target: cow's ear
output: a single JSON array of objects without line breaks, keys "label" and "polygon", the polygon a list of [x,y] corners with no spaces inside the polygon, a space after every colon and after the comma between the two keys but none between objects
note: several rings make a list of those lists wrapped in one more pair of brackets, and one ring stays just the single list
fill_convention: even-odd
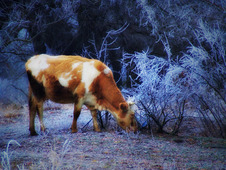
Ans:
[{"label": "cow's ear", "polygon": [[128,104],[125,102],[121,103],[120,104],[120,108],[123,112],[127,112],[128,110]]}]

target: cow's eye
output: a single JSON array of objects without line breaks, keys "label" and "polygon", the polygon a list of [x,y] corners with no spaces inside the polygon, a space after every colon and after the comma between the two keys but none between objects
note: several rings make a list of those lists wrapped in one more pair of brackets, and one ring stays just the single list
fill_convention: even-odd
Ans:
[{"label": "cow's eye", "polygon": [[120,124],[121,126],[125,126],[125,122],[121,121]]}]

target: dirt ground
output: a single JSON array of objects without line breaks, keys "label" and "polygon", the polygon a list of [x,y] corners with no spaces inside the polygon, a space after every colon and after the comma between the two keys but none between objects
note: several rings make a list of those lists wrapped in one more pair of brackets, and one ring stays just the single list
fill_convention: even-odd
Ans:
[{"label": "dirt ground", "polygon": [[[226,169],[226,140],[217,138],[212,138],[188,136],[176,136],[164,135],[141,132],[137,134],[128,134],[123,131],[117,129],[117,125],[112,124],[111,128],[106,129],[99,133],[93,131],[92,122],[85,126],[89,122],[91,117],[88,111],[84,109],[78,121],[78,133],[71,133],[70,128],[72,121],[72,113],[73,107],[70,105],[63,106],[55,104],[53,108],[47,103],[45,107],[44,116],[44,120],[45,124],[48,129],[45,134],[40,134],[39,127],[38,118],[36,118],[36,127],[37,131],[40,135],[33,137],[29,136],[28,125],[28,110],[27,106],[19,108],[14,106],[6,107],[2,106],[0,109],[0,142],[1,162],[0,169],[8,168],[15,169],[106,169],[198,169]],[[7,149],[7,145],[10,141],[10,145]]]}]

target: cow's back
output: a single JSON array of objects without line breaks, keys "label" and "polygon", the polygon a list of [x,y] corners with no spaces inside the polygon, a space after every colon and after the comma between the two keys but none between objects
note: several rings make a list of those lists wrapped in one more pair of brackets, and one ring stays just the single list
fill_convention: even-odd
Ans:
[{"label": "cow's back", "polygon": [[50,99],[53,101],[60,103],[71,103],[75,101],[78,96],[75,92],[76,88],[80,87],[79,91],[80,90],[84,90],[81,83],[83,68],[84,63],[90,62],[90,59],[85,58],[78,56],[56,56],[42,55],[38,55],[29,59],[26,64],[26,70],[28,75],[30,86],[34,95],[35,95],[38,100],[43,100]]}]

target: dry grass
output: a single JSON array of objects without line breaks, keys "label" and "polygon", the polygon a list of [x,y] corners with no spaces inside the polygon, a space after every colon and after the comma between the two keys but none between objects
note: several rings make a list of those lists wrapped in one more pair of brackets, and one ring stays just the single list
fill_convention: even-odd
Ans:
[{"label": "dry grass", "polygon": [[[23,116],[12,118],[15,122],[10,122],[6,124],[1,124],[0,131],[0,150],[2,159],[7,148],[9,148],[10,163],[9,165],[11,169],[99,169],[185,169],[226,169],[225,161],[226,155],[226,141],[223,139],[199,137],[181,137],[174,136],[144,133],[144,132],[136,134],[130,133],[128,134],[123,131],[117,131],[113,127],[100,133],[93,132],[91,123],[82,133],[81,129],[78,133],[71,134],[69,129],[72,121],[72,112],[71,107],[54,110],[50,109],[46,110],[44,119],[49,133],[33,137],[29,137],[28,126],[28,117],[23,111],[19,110]],[[85,119],[82,116],[78,124],[80,130],[90,117]],[[6,146],[11,139],[16,140],[21,146],[14,145]],[[2,163],[0,169],[10,169]],[[10,119],[4,117],[1,119]],[[81,116],[88,114],[84,113]]]}]

